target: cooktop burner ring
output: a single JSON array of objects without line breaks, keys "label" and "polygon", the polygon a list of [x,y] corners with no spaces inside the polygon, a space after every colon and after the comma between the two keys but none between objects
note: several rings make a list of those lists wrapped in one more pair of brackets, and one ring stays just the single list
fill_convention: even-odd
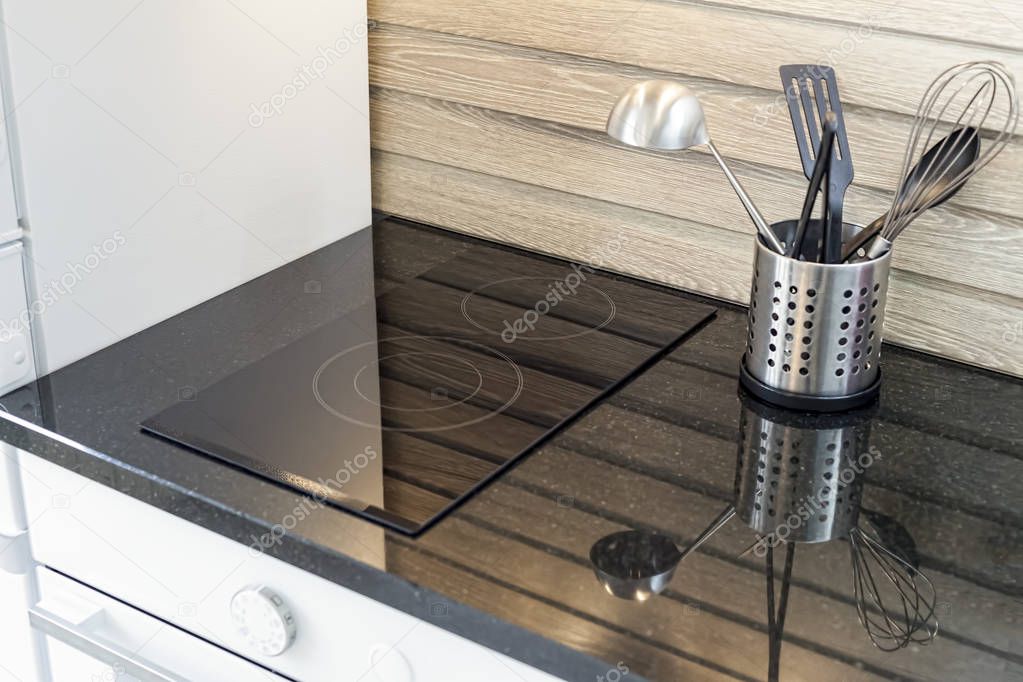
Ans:
[{"label": "cooktop burner ring", "polygon": [[[534,307],[526,310],[521,319],[531,310],[541,318],[553,311],[565,296],[560,289],[561,297],[554,293],[558,282],[552,283],[551,278],[532,276],[521,276],[497,280],[480,286],[470,291],[461,299],[460,306],[463,317],[477,329],[500,337],[504,340],[505,330],[495,330],[485,326],[473,319],[469,311],[469,301],[476,295],[491,287],[511,282],[532,281],[540,281],[548,284],[548,293],[555,296],[556,302],[552,303],[545,297],[537,300]],[[609,312],[606,318],[596,325],[588,327],[578,333],[548,336],[529,335],[523,334],[517,335],[514,340],[537,341],[556,341],[573,339],[599,331],[610,324],[615,318],[617,311],[617,307],[612,298],[605,292],[594,285],[583,282],[573,288],[578,289],[584,288],[595,291],[607,302]],[[547,312],[540,313],[540,303],[546,303]]]},{"label": "cooktop burner ring", "polygon": [[[431,412],[446,409],[469,401],[481,392],[484,382],[483,373],[467,359],[453,355],[427,351],[404,351],[383,357],[366,364],[356,372],[353,381],[356,393],[366,401],[379,407],[400,412]],[[477,385],[464,397],[459,400],[452,400],[443,405],[426,408],[403,407],[391,405],[385,405],[369,396],[367,396],[359,385],[359,380],[365,371],[375,365],[378,369],[382,362],[399,358],[413,357],[427,356],[452,359],[456,362],[468,367],[477,375]]]},{"label": "cooktop burner ring", "polygon": [[[524,390],[524,376],[521,370],[511,357],[504,353],[488,346],[463,338],[444,336],[403,335],[365,342],[335,354],[323,362],[314,374],[312,381],[312,392],[318,404],[329,413],[338,418],[356,425],[388,431],[414,433],[439,432],[462,428],[482,422],[502,413],[514,404]],[[427,427],[420,426],[416,427],[388,426],[359,420],[336,409],[321,394],[319,383],[324,373],[333,363],[351,353],[368,346],[376,347],[385,342],[404,340],[435,341],[448,342],[469,347],[473,350],[493,356],[505,362],[515,374],[515,391],[501,406],[491,410],[476,418],[439,426]],[[451,407],[460,403],[450,403],[445,407]]]}]

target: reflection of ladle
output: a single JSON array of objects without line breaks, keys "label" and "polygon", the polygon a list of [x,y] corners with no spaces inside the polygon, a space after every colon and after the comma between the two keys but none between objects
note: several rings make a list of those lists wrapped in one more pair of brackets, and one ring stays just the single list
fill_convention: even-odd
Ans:
[{"label": "reflection of ladle", "polygon": [[621,531],[602,537],[591,546],[590,560],[597,578],[607,592],[618,598],[636,601],[643,601],[663,591],[670,582],[678,565],[729,521],[735,513],[734,507],[730,505],[685,549],[681,551],[670,537],[656,533],[639,530]]}]

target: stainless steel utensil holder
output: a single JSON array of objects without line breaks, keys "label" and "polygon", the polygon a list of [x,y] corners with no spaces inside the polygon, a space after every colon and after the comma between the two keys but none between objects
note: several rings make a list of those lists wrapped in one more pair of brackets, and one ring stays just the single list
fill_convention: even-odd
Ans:
[{"label": "stainless steel utensil holder", "polygon": [[877,409],[873,406],[831,415],[815,415],[773,407],[742,392],[735,486],[735,506],[739,518],[761,536],[788,542],[816,543],[844,537],[858,520],[863,479],[863,458],[868,455],[872,418]]},{"label": "stainless steel utensil holder", "polygon": [[[821,235],[821,221],[813,220],[807,228],[801,260],[776,253],[757,238],[748,322],[747,348],[742,360],[741,383],[755,396],[786,408],[819,411],[845,410],[868,403],[876,397],[880,387],[879,361],[890,265],[890,252],[876,259],[853,263],[823,264],[814,261]],[[786,244],[795,232],[796,220],[779,222],[771,227]],[[847,239],[862,228],[846,223],[843,238]]]}]

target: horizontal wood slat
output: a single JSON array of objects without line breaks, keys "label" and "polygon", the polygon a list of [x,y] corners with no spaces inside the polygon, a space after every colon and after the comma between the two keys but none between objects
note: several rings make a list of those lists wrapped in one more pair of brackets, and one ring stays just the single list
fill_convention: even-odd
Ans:
[{"label": "horizontal wood slat", "polygon": [[[550,121],[602,132],[610,109],[620,94],[632,83],[651,78],[675,78],[673,74],[630,66],[583,59],[544,51],[384,24],[371,34],[371,83],[392,89]],[[803,175],[787,110],[779,94],[780,81],[772,92],[699,78],[685,78],[699,95],[717,145],[726,157],[773,166]],[[846,106],[845,115],[855,163],[855,186],[882,190],[871,218],[883,211],[890,202],[900,175],[904,147],[913,120],[910,116],[863,107]],[[948,204],[1019,217],[1020,206],[1015,193],[1004,191],[1023,174],[1023,141],[1016,139]],[[709,151],[700,146],[692,152],[709,155]]]},{"label": "horizontal wood slat", "polygon": [[857,25],[864,24],[890,30],[942,38],[964,42],[1019,49],[1023,24],[1023,5],[1013,0],[988,0],[970,5],[968,12],[959,0],[902,0],[896,3],[885,0],[858,0],[854,2],[830,2],[826,0],[772,0],[769,4],[756,0],[717,0],[716,4],[786,15],[792,15],[813,19],[824,17],[831,21]]},{"label": "horizontal wood slat", "polygon": [[[624,235],[626,246],[606,262],[609,269],[743,303],[748,297],[752,250],[748,235],[701,224],[404,156],[380,151],[374,153],[374,202],[381,210],[444,226],[478,236],[575,259],[586,259],[593,245]],[[900,270],[895,273],[888,303],[886,339],[1023,376],[1023,357],[1006,328],[1020,320],[1019,299],[966,288]]]},{"label": "horizontal wood slat", "polygon": [[368,11],[374,20],[625,63],[769,89],[778,90],[777,64],[830,62],[842,74],[842,101],[912,114],[924,89],[943,68],[952,64],[979,59],[998,59],[1014,73],[1023,73],[1023,55],[1019,51],[956,43],[917,35],[896,34],[867,25],[861,27],[705,5],[655,0],[444,0],[371,0]]},{"label": "horizontal wood slat", "polygon": [[[372,96],[373,142],[376,148],[647,210],[664,213],[751,235],[747,247],[752,248],[753,227],[716,163],[705,155],[683,155],[637,150],[613,143],[604,135],[555,124],[391,91],[376,90]],[[939,272],[948,280],[1010,295],[1023,291],[1023,224],[956,209],[924,215],[900,239],[894,258],[895,267],[923,274]],[[736,165],[736,170],[769,220],[797,216],[806,180],[803,176],[755,166]],[[865,191],[847,196],[846,220],[867,223],[884,202],[878,193]]]}]

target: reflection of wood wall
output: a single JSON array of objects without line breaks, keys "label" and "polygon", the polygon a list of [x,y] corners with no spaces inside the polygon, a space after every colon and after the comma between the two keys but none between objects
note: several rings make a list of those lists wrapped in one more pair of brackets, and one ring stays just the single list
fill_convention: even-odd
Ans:
[{"label": "reflection of wood wall", "polygon": [[[735,359],[742,348],[742,313],[728,306],[683,345],[416,540],[388,535],[387,566],[419,584],[569,644],[607,662],[623,661],[637,668],[635,657],[643,656],[641,675],[658,680],[763,679],[767,665],[764,561],[751,555],[736,558],[755,536],[736,518],[684,562],[665,593],[641,605],[605,596],[587,560],[590,545],[603,535],[628,528],[644,528],[690,542],[733,498],[739,410]],[[1023,384],[952,367],[940,386],[957,385],[956,395],[946,395],[930,381],[939,368],[913,353],[892,352],[882,410],[872,426],[871,443],[883,456],[865,475],[863,505],[898,519],[913,536],[924,567],[943,603],[940,639],[928,646],[887,654],[873,647],[858,622],[852,597],[850,556],[845,541],[798,546],[782,658],[783,680],[946,679],[988,681],[1017,679],[1023,672],[1023,658],[1016,651],[1020,624],[1018,566],[1023,555],[1023,512],[1019,509],[1023,432],[1013,410],[1023,398]],[[422,259],[441,250],[431,233],[404,231],[375,244],[385,266],[377,269],[378,287],[407,285],[410,277],[437,280],[455,268]],[[409,504],[427,494],[422,472],[407,469],[400,482],[390,477],[388,504]],[[453,455],[472,460],[482,449],[466,430],[411,436],[441,444]],[[490,419],[492,434],[513,433],[542,427],[528,411],[513,409]],[[977,424],[1006,424],[1000,433],[988,436]],[[940,421],[933,413],[933,398],[946,401]],[[979,399],[994,393],[1006,398],[996,406]],[[899,395],[929,396],[926,401],[897,401]],[[506,254],[496,267],[509,267],[514,256]],[[379,237],[392,229],[386,222],[376,228]],[[464,294],[457,281],[443,285]],[[497,280],[514,273],[495,269]],[[399,261],[404,273],[390,272]]]},{"label": "reflection of wood wall", "polygon": [[[370,17],[378,23],[370,42],[375,204],[381,210],[580,260],[620,231],[629,245],[608,264],[616,270],[737,301],[746,300],[752,250],[752,225],[705,149],[682,157],[624,149],[601,134],[606,113],[620,92],[632,81],[653,77],[683,78],[702,95],[713,137],[770,219],[795,216],[805,187],[786,111],[780,104],[779,63],[832,62],[839,75],[856,168],[856,183],[847,196],[847,219],[866,223],[884,209],[895,183],[911,115],[926,84],[946,65],[974,58],[998,58],[1023,79],[1023,6],[1010,0],[994,0],[966,10],[952,0],[868,1],[836,4],[779,0],[767,12],[750,0],[726,0],[710,5],[673,0],[369,0]],[[945,209],[921,219],[900,239],[887,322],[889,340],[1023,376],[1023,371],[1023,232],[1023,211],[1019,206],[1023,145],[1015,143]]]}]

